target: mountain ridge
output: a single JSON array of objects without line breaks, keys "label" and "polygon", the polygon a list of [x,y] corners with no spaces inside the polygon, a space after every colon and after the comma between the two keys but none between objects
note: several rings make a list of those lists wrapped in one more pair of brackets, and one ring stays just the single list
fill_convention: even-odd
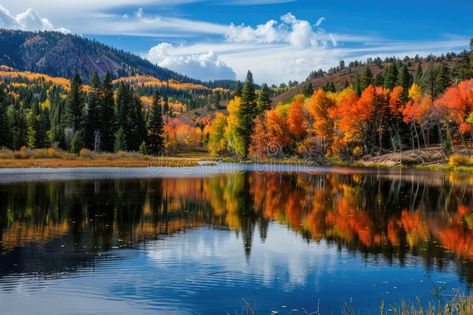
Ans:
[{"label": "mountain ridge", "polygon": [[28,71],[46,74],[52,76],[70,78],[77,72],[86,83],[96,71],[102,78],[108,70],[116,78],[141,74],[150,75],[162,80],[173,80],[192,83],[201,83],[201,81],[193,79],[168,69],[160,67],[141,57],[133,54],[78,35],[49,31],[32,32],[15,30],[0,29],[0,64],[8,66],[21,71]]}]

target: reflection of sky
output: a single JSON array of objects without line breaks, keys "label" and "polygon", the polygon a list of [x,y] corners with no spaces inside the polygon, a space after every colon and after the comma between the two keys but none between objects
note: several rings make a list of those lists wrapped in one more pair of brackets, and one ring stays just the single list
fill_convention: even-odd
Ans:
[{"label": "reflection of sky", "polygon": [[259,238],[257,228],[253,238],[251,255],[247,261],[244,250],[242,236],[227,230],[214,230],[203,228],[176,234],[163,240],[147,242],[135,250],[116,250],[112,254],[121,258],[104,261],[94,267],[71,278],[66,277],[53,280],[42,280],[29,277],[16,279],[18,284],[13,292],[0,292],[0,303],[5,314],[172,314],[196,313],[203,314],[240,313],[243,298],[256,305],[257,310],[265,314],[276,308],[280,314],[287,310],[298,309],[315,310],[318,299],[323,314],[332,310],[338,314],[342,303],[352,298],[357,308],[377,310],[380,299],[385,299],[388,304],[401,298],[412,299],[424,293],[428,294],[438,280],[447,287],[462,287],[454,271],[444,272],[426,271],[418,261],[411,259],[403,268],[396,264],[389,266],[383,260],[365,259],[359,254],[350,254],[324,242],[307,242],[285,227],[274,223],[269,225],[268,238],[264,242]]}]

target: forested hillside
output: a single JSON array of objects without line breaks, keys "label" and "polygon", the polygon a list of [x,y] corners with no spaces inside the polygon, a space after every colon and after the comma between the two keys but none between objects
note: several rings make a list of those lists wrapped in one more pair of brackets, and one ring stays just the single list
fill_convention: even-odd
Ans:
[{"label": "forested hillside", "polygon": [[[104,151],[148,151],[148,145],[151,120],[155,121],[161,118],[160,126],[165,141],[155,153],[171,152],[179,146],[195,145],[200,146],[203,142],[203,129],[213,116],[213,111],[224,107],[233,92],[220,88],[212,89],[204,85],[195,83],[183,83],[173,80],[164,81],[151,76],[133,76],[113,80],[109,73],[102,81],[96,72],[90,84],[84,84],[77,73],[72,80],[35,73],[18,71],[6,66],[0,66],[0,147],[17,150],[23,147],[32,149],[54,147],[77,152],[82,148]],[[158,109],[161,114],[152,116]],[[199,116],[199,111],[206,114]]]},{"label": "forested hillside", "polygon": [[[444,55],[438,56],[431,55],[424,58],[418,56],[412,57],[406,57],[402,59],[394,58],[370,58],[365,61],[354,61],[346,64],[342,59],[339,63],[339,66],[331,68],[327,72],[321,69],[311,72],[306,81],[295,86],[291,86],[284,88],[273,100],[274,104],[288,101],[294,96],[302,92],[310,86],[312,89],[323,88],[326,90],[340,90],[350,85],[352,85],[358,92],[367,86],[366,82],[371,81],[378,86],[389,87],[393,78],[398,76],[400,72],[411,77],[426,87],[429,82],[421,82],[424,74],[427,73],[434,78],[441,76],[445,73],[448,75],[448,80],[456,83],[470,77],[471,52],[465,51],[460,53],[448,53]],[[436,94],[440,93],[443,87],[440,81],[437,87],[431,85],[431,88],[437,89]]]},{"label": "forested hillside", "polygon": [[182,82],[199,82],[185,76],[155,65],[148,61],[130,53],[110,47],[95,41],[90,40],[80,36],[55,32],[31,32],[0,29],[0,65],[5,65],[19,70],[47,74],[54,77],[61,77],[70,78],[77,72],[87,83],[96,71],[100,78],[104,78],[105,74],[109,71],[114,78],[139,74],[151,75],[161,80],[176,80]]}]

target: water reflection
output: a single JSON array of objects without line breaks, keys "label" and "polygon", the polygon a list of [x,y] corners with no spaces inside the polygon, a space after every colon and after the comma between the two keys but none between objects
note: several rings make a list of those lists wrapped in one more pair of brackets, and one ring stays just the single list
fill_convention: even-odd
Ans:
[{"label": "water reflection", "polygon": [[[95,180],[15,183],[0,185],[0,276],[5,278],[13,274],[38,274],[49,277],[60,277],[97,264],[103,261],[109,262],[119,258],[109,255],[109,251],[116,248],[134,248],[150,241],[204,226],[217,230],[231,231],[239,236],[241,253],[248,262],[257,246],[262,246],[266,243],[281,243],[279,256],[291,251],[291,246],[303,246],[312,242],[323,243],[376,262],[380,265],[396,265],[422,264],[426,269],[445,270],[452,267],[468,285],[473,284],[473,188],[470,177],[422,172],[400,174],[396,172],[338,173],[309,174],[303,173],[256,171],[213,175],[209,177]],[[199,248],[195,240],[187,238],[187,246],[179,249],[155,250],[148,253],[151,259],[159,262],[181,254],[175,250],[192,252],[196,255],[205,255],[205,248]],[[286,227],[305,242],[288,244],[276,229],[273,235],[268,227],[273,224]],[[293,260],[290,274],[294,283],[305,283],[307,271],[297,258]],[[225,250],[225,242],[220,241],[221,257],[233,256]],[[14,288],[14,282],[2,281],[6,290]],[[149,246],[159,246],[159,241]],[[266,272],[266,277],[271,278],[271,273]]]}]

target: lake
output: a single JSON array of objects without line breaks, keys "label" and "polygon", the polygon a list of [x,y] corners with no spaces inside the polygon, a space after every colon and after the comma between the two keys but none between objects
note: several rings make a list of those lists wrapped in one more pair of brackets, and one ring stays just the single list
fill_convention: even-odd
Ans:
[{"label": "lake", "polygon": [[248,304],[260,314],[305,314],[319,310],[323,314],[340,314],[343,308],[355,309],[362,314],[378,314],[381,300],[387,307],[403,299],[413,301],[418,297],[425,303],[442,299],[456,290],[468,294],[473,280],[473,176],[410,170],[373,170],[284,166],[222,164],[192,168],[13,170],[0,170],[0,302],[3,314],[246,314]]}]

